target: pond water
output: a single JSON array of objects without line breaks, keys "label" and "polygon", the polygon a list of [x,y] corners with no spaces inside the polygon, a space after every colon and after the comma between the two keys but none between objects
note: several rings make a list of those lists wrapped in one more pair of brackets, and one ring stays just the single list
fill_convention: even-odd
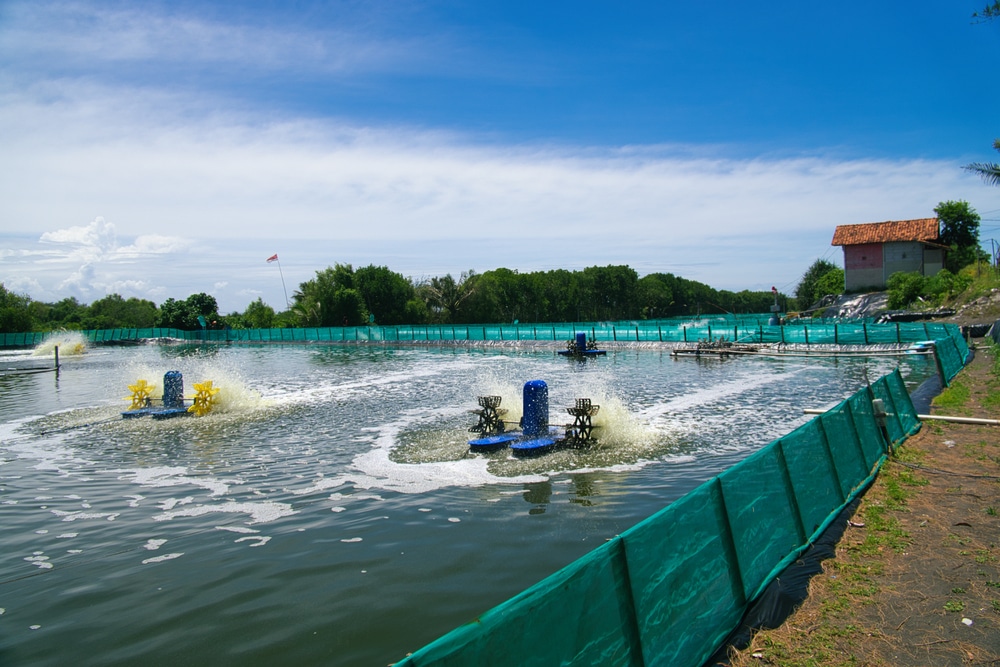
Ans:
[{"label": "pond water", "polygon": [[[62,357],[62,372],[0,377],[0,664],[288,664],[387,665],[545,577],[807,420],[801,409],[829,406],[899,365],[911,389],[935,370],[925,357],[674,359],[665,347],[621,348],[582,363],[556,356],[553,347],[211,346],[151,344],[132,347],[95,347]],[[534,459],[515,459],[507,452],[468,454],[467,442],[477,395],[500,395],[513,421],[520,417],[521,386],[538,378],[548,383],[551,422],[571,421],[564,408],[583,396],[602,406],[595,421],[599,442],[585,450],[562,450]],[[159,386],[168,370],[182,371],[188,395],[194,383],[210,380],[221,389],[216,410],[202,418],[122,420],[130,385],[141,378]],[[0,352],[0,367],[31,362],[31,351]]]}]

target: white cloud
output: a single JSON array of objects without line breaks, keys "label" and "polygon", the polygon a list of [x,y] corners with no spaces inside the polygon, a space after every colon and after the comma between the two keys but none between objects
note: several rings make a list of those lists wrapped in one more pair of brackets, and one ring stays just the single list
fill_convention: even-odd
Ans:
[{"label": "white cloud", "polygon": [[442,38],[391,37],[374,31],[373,21],[378,15],[353,16],[347,7],[339,8],[337,28],[319,28],[306,22],[268,21],[273,15],[227,11],[226,22],[212,18],[210,13],[164,11],[151,3],[119,5],[37,1],[7,3],[0,53],[9,61],[19,61],[30,67],[39,61],[70,70],[87,68],[91,72],[103,65],[119,67],[135,64],[161,66],[191,65],[201,68],[210,65],[261,71],[321,71],[328,74],[352,74],[413,66],[415,60],[425,60]]}]

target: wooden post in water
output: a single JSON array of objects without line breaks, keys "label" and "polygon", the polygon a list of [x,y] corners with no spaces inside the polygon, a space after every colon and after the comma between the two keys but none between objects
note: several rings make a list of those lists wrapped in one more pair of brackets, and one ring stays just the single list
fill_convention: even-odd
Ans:
[{"label": "wooden post in water", "polygon": [[59,347],[57,344],[54,348],[55,371],[58,376],[60,366],[59,361]]}]

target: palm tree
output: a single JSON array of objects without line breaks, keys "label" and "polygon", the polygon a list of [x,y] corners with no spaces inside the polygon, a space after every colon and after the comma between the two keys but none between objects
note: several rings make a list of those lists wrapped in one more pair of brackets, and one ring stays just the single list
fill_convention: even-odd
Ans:
[{"label": "palm tree", "polygon": [[[987,183],[996,186],[1000,186],[1000,164],[996,163],[972,163],[964,167],[965,169],[980,174]],[[993,146],[1000,153],[1000,139],[995,139]]]}]

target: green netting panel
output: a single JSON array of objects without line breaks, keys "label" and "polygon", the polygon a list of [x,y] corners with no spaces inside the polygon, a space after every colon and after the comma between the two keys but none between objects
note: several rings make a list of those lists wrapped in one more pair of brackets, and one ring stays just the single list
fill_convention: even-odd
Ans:
[{"label": "green netting panel", "polygon": [[844,503],[845,496],[839,482],[839,474],[830,455],[823,427],[819,419],[814,419],[778,441],[786,466],[798,509],[801,524],[806,536],[812,536],[823,526],[832,508]]},{"label": "green netting panel", "polygon": [[517,665],[545,667],[560,665],[641,665],[641,650],[638,643],[623,546],[620,538],[615,538],[546,579],[473,621],[444,636],[396,664],[400,666],[504,666]]},{"label": "green netting panel", "polygon": [[866,325],[865,328],[868,344],[895,344],[900,342],[901,333],[897,328],[895,323],[881,325]]},{"label": "green netting panel", "polygon": [[766,582],[775,565],[805,541],[793,495],[779,448],[772,443],[719,475],[738,560],[746,599],[753,599]]},{"label": "green netting panel", "polygon": [[887,412],[886,425],[890,440],[895,448],[907,437],[919,430],[920,425],[918,421],[910,398],[897,368],[891,373],[881,378],[871,386],[876,397],[882,399]]},{"label": "green netting panel", "polygon": [[924,323],[899,323],[900,336],[902,341],[907,342],[914,342],[927,340],[931,339],[927,328]]},{"label": "green netting panel", "polygon": [[826,443],[833,461],[842,497],[846,500],[854,490],[859,480],[866,478],[880,455],[870,456],[863,446],[852,413],[849,402],[845,401],[833,409],[819,416],[817,420],[826,436]]},{"label": "green netting panel", "polygon": [[871,468],[885,455],[887,446],[875,420],[872,407],[871,396],[866,388],[851,396],[847,401],[855,428],[866,460]]},{"label": "green netting panel", "polygon": [[647,665],[700,666],[739,622],[744,610],[745,602],[718,479],[715,478],[621,535],[625,547],[644,658]]},{"label": "green netting panel", "polygon": [[894,372],[884,377],[885,383],[896,409],[896,415],[899,420],[901,429],[907,437],[917,433],[922,427],[900,371],[897,368]]},{"label": "green netting panel", "polygon": [[936,340],[935,350],[945,376],[946,383],[955,377],[964,365],[965,360],[965,356],[961,355],[957,348],[956,344],[951,337],[944,337]]}]

